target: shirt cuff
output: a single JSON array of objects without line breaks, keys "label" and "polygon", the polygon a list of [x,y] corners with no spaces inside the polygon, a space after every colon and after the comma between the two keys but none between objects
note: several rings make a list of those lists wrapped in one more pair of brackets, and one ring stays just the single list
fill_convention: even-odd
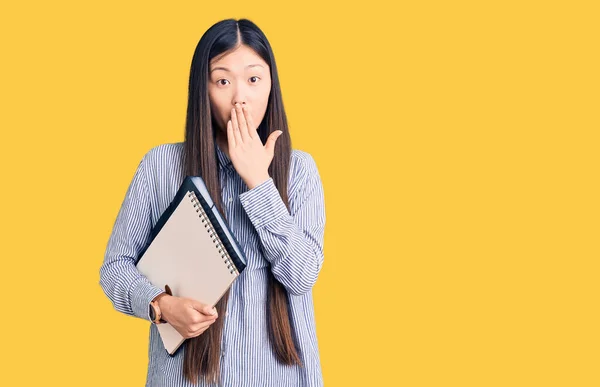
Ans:
[{"label": "shirt cuff", "polygon": [[258,229],[268,224],[289,214],[288,210],[282,199],[280,194],[271,177],[269,179],[249,190],[240,194],[239,197],[241,203],[254,227]]},{"label": "shirt cuff", "polygon": [[155,297],[165,291],[153,285],[145,277],[139,277],[132,285],[129,296],[130,296],[131,306],[134,315],[152,322],[150,315],[150,303]]}]

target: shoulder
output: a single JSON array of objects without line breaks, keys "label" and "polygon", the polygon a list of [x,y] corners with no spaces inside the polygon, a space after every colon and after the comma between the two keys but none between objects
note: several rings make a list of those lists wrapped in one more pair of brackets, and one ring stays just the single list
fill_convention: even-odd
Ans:
[{"label": "shoulder", "polygon": [[169,159],[174,158],[178,158],[182,155],[183,151],[183,142],[176,142],[174,143],[165,143],[157,145],[149,149],[144,156],[144,160],[148,162],[155,162],[159,160]]},{"label": "shoulder", "polygon": [[140,167],[147,185],[150,190],[159,190],[176,185],[181,178],[183,161],[183,142],[178,143],[165,143],[154,146],[145,153],[140,162]]},{"label": "shoulder", "polygon": [[293,162],[304,164],[310,163],[314,163],[314,159],[312,155],[308,152],[303,150],[297,149],[292,149],[291,155],[292,161]]},{"label": "shoulder", "polygon": [[154,172],[166,170],[172,170],[179,167],[182,163],[183,147],[183,142],[176,142],[174,143],[165,143],[157,145],[149,149],[144,155],[142,159],[142,163],[146,171],[150,172],[154,171]]},{"label": "shoulder", "polygon": [[293,149],[291,155],[289,181],[289,193],[291,197],[301,193],[314,185],[321,185],[320,177],[317,164],[314,158],[309,152],[298,149]]},{"label": "shoulder", "polygon": [[311,173],[318,173],[317,168],[316,162],[313,156],[309,152],[298,149],[292,149],[290,165],[290,175],[296,177]]}]

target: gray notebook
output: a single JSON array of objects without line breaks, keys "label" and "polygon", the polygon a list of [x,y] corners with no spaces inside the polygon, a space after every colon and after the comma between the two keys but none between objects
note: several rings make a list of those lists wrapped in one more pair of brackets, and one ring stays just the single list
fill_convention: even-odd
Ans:
[{"label": "gray notebook", "polygon": [[[192,298],[214,307],[234,281],[246,267],[246,258],[238,242],[214,204],[202,179],[188,176],[183,182],[173,200],[152,230],[150,241],[137,263],[137,268],[154,285],[164,290],[166,285],[170,286],[173,296]],[[185,340],[169,323],[157,324],[158,330],[167,352],[172,356]]]}]

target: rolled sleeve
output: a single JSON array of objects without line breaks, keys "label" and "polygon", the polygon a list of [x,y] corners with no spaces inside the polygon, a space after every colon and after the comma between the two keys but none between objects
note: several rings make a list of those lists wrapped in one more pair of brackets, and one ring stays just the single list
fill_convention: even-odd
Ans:
[{"label": "rolled sleeve", "polygon": [[304,153],[305,156],[300,158],[292,180],[296,189],[290,198],[290,214],[272,178],[239,195],[242,206],[256,230],[260,240],[261,249],[265,258],[271,265],[271,270],[276,279],[282,284],[291,295],[299,296],[309,292],[316,281],[324,261],[323,247],[325,220],[324,192],[316,165],[310,154]]},{"label": "rolled sleeve", "polygon": [[281,218],[289,213],[272,178],[269,179],[248,191],[244,192],[239,195],[242,205],[251,222],[256,229],[262,228],[276,220]]},{"label": "rolled sleeve", "polygon": [[103,263],[100,268],[100,279],[99,284],[117,311],[146,320],[151,321],[149,313],[150,301],[164,290],[155,286],[137,269],[136,264],[142,251],[148,243],[152,227],[150,197],[145,178],[145,166],[146,154],[139,164],[127,191],[119,212],[114,223],[113,229],[108,241]]},{"label": "rolled sleeve", "polygon": [[147,320],[152,322],[150,315],[150,303],[155,297],[164,292],[165,291],[151,284],[146,278],[142,276],[137,279],[132,285],[131,290],[129,293],[129,297],[133,315]]}]

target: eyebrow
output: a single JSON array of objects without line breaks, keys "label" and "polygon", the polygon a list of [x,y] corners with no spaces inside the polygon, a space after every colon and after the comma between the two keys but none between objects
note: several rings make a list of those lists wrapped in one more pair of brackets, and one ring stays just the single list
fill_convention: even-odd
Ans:
[{"label": "eyebrow", "polygon": [[[230,70],[224,67],[214,67],[210,72],[212,73],[213,71],[218,70],[223,70],[227,72],[230,72]],[[251,64],[245,67],[247,69],[253,67],[263,67],[262,65],[258,64]]]}]

